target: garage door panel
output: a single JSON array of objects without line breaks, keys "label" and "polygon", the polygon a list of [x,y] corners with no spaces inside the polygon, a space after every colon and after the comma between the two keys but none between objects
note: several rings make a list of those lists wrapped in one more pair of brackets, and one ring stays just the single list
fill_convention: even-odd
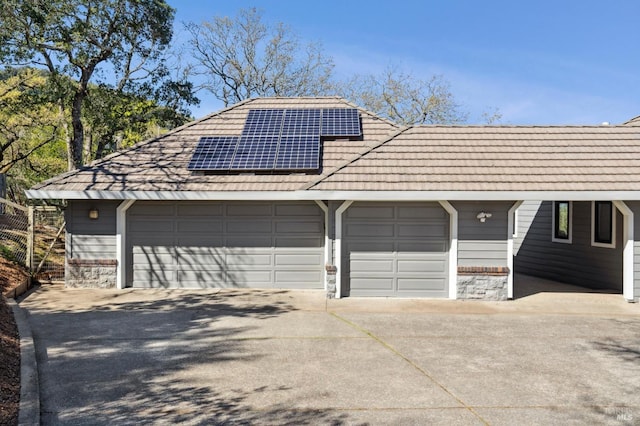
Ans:
[{"label": "garage door panel", "polygon": [[352,237],[356,238],[361,237],[368,237],[375,236],[379,238],[382,237],[393,237],[395,233],[393,224],[377,223],[379,224],[358,224],[350,224],[346,226],[345,237]]},{"label": "garage door panel", "polygon": [[134,266],[142,267],[146,267],[151,264],[171,264],[173,261],[174,255],[172,251],[168,250],[138,250],[133,253],[133,258]]},{"label": "garage door panel", "polygon": [[224,269],[224,254],[220,253],[192,253],[186,254],[178,255],[178,263],[181,269],[216,269],[220,270]]},{"label": "garage door panel", "polygon": [[227,221],[225,232],[233,234],[266,234],[271,235],[272,231],[272,221],[265,221],[255,220],[253,221]]},{"label": "garage door panel", "polygon": [[441,239],[445,238],[445,229],[443,229],[442,225],[437,223],[433,224],[399,224],[396,235],[401,238],[422,238]]},{"label": "garage door panel", "polygon": [[373,295],[371,294],[366,294],[374,291],[379,292],[374,295],[381,295],[379,296],[387,295],[394,290],[394,278],[367,278],[351,277],[351,286],[358,289],[358,295]]},{"label": "garage door panel", "polygon": [[447,251],[447,243],[441,240],[435,241],[426,240],[424,241],[401,241],[397,243],[398,257],[411,256],[415,253],[421,254],[438,255],[438,256],[442,253]]},{"label": "garage door panel", "polygon": [[188,253],[191,251],[195,252],[202,251],[208,252],[211,247],[222,247],[224,242],[223,238],[218,235],[202,234],[181,234],[176,239],[176,250],[180,253]]},{"label": "garage door panel", "polygon": [[225,271],[215,270],[197,269],[199,270],[179,270],[177,273],[177,282],[183,284],[195,284],[202,283],[202,287],[207,287],[211,284],[218,284],[226,279],[226,275]]},{"label": "garage door panel", "polygon": [[445,272],[446,265],[445,267],[446,262],[440,261],[410,260],[397,260],[397,271],[399,275],[406,273],[412,274],[415,273],[433,273],[431,272],[440,273]]},{"label": "garage door panel", "polygon": [[356,255],[360,253],[366,254],[367,253],[375,253],[392,254],[395,250],[395,243],[392,241],[382,241],[373,239],[369,241],[349,241],[349,243],[345,245],[347,250],[352,253]]},{"label": "garage door panel", "polygon": [[290,253],[288,254],[285,253],[281,254],[274,254],[274,262],[275,266],[304,266],[321,264],[323,260],[323,256],[319,254],[296,254]]},{"label": "garage door panel", "polygon": [[157,203],[141,202],[133,205],[128,211],[127,242],[132,262],[127,278],[132,285],[142,287],[181,287],[204,288],[208,287],[299,288],[324,288],[324,212],[313,202],[264,203],[222,202]]},{"label": "garage door panel", "polygon": [[181,203],[177,205],[177,213],[178,217],[187,217],[191,216],[202,217],[207,217],[222,216],[223,212],[223,207],[221,204],[201,203]]},{"label": "garage door panel", "polygon": [[131,224],[136,231],[134,231],[138,233],[153,232],[169,232],[173,232],[174,224],[173,220],[146,220]]},{"label": "garage door panel", "polygon": [[394,205],[390,203],[386,206],[375,203],[358,202],[349,207],[346,212],[353,208],[357,209],[353,215],[346,214],[343,237],[345,257],[342,270],[343,278],[348,284],[348,294],[355,296],[401,296],[408,297],[419,296],[442,297],[449,296],[447,292],[449,220],[448,215],[439,204],[427,202],[421,203],[401,203]]},{"label": "garage door panel", "polygon": [[145,269],[142,268],[138,269],[134,269],[133,274],[135,281],[147,281],[160,283],[161,282],[171,282],[175,280],[175,275],[173,270],[159,270],[155,268],[149,269]]},{"label": "garage door panel", "polygon": [[293,218],[298,218],[302,216],[314,216],[323,220],[324,222],[324,215],[320,214],[318,207],[315,203],[311,204],[276,204],[275,209],[275,215],[278,217],[283,217],[287,216]]},{"label": "garage door panel", "polygon": [[143,246],[149,247],[160,246],[166,246],[170,247],[173,246],[173,240],[168,240],[166,236],[160,234],[152,233],[141,234],[139,233],[133,233],[135,234],[130,234],[130,238],[135,241],[134,247]]},{"label": "garage door panel", "polygon": [[172,203],[141,202],[140,202],[138,202],[129,210],[128,215],[133,218],[137,216],[142,216],[146,217],[151,216],[173,216],[175,211],[175,205]]},{"label": "garage door panel", "polygon": [[375,206],[369,205],[365,206],[353,205],[349,207],[346,213],[346,218],[351,219],[394,219],[394,206]]},{"label": "garage door panel", "polygon": [[238,217],[243,216],[252,217],[250,216],[259,217],[270,217],[273,211],[273,207],[271,204],[255,203],[240,203],[238,204],[228,204],[226,208],[226,215],[229,217]]},{"label": "garage door panel", "polygon": [[271,248],[272,246],[272,237],[268,236],[267,237],[261,236],[228,236],[225,240],[226,247],[233,248],[248,248],[252,247]]},{"label": "garage door panel", "polygon": [[262,271],[254,271],[234,269],[227,269],[227,280],[231,285],[233,287],[237,286],[242,287],[267,288],[272,287],[273,282],[272,277],[272,271],[268,270]]},{"label": "garage door panel", "polygon": [[287,284],[286,287],[290,287],[289,284],[292,283],[297,283],[296,289],[301,287],[308,288],[310,284],[315,283],[322,279],[322,274],[318,271],[281,271],[275,270],[275,282],[282,284]]},{"label": "garage door panel", "polygon": [[434,292],[438,293],[442,292],[446,290],[446,282],[443,278],[424,279],[398,278],[398,292],[422,292],[429,293]]},{"label": "garage door panel", "polygon": [[382,259],[378,260],[362,260],[352,259],[350,263],[351,277],[358,276],[359,272],[357,271],[366,271],[363,275],[369,275],[373,272],[381,272],[394,273],[394,261]]},{"label": "garage door panel", "polygon": [[177,223],[177,232],[191,232],[202,233],[221,234],[223,231],[223,225],[221,221],[217,220],[213,220],[183,221],[179,220]]},{"label": "garage door panel", "polygon": [[406,206],[399,206],[397,208],[397,219],[416,219],[425,220],[434,219],[439,222],[443,220],[448,219],[448,215],[445,210],[442,209],[440,205]]},{"label": "garage door panel", "polygon": [[272,254],[256,254],[238,253],[236,254],[229,254],[225,256],[225,264],[230,268],[237,269],[238,267],[255,266],[262,266],[269,267],[272,263]]},{"label": "garage door panel", "polygon": [[289,222],[276,222],[276,227],[275,231],[279,234],[290,234],[288,233],[297,234],[303,233],[305,234],[316,235],[319,233],[323,232],[323,225],[317,221],[309,222],[311,221],[291,221]]},{"label": "garage door panel", "polygon": [[301,237],[276,237],[274,247],[277,248],[322,248],[324,244],[324,238],[320,238],[316,236],[312,236],[308,237],[303,236]]}]

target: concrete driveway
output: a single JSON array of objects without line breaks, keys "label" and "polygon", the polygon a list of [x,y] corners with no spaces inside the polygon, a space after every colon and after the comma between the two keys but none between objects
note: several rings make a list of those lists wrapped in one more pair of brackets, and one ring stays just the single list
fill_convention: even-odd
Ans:
[{"label": "concrete driveway", "polygon": [[28,313],[35,341],[40,385],[42,424],[137,424],[142,423],[227,424],[501,424],[640,424],[640,306],[624,302],[619,295],[595,294],[541,294],[510,302],[480,302],[366,299],[325,300],[322,292],[286,291],[73,290],[53,286],[38,288],[19,303]]}]

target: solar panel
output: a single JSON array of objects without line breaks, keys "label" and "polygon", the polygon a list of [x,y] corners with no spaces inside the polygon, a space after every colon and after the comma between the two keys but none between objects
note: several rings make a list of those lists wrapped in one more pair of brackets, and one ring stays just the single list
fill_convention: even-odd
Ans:
[{"label": "solar panel", "polygon": [[230,170],[256,170],[273,169],[278,147],[279,136],[275,135],[244,135],[240,137],[234,157],[230,166]]},{"label": "solar panel", "polygon": [[274,169],[279,170],[316,170],[320,168],[320,135],[292,135],[281,137],[278,151],[275,163]]},{"label": "solar panel", "polygon": [[249,135],[272,136],[279,135],[282,128],[282,123],[285,111],[282,109],[265,109],[261,110],[250,110],[247,117],[242,133],[242,135]]},{"label": "solar panel", "polygon": [[221,136],[217,137],[201,137],[188,166],[188,170],[211,170],[228,169],[239,141],[239,137],[235,136]]},{"label": "solar panel", "polygon": [[188,166],[189,170],[235,171],[286,170],[318,170],[320,166],[321,136],[361,136],[359,115],[356,108],[326,108],[324,109],[255,109],[248,112],[244,127],[240,136],[202,137],[199,142]]},{"label": "solar panel", "polygon": [[361,131],[358,110],[354,108],[326,108],[322,110],[322,121],[321,136],[361,136]]},{"label": "solar panel", "polygon": [[321,114],[321,110],[317,109],[287,109],[285,114],[281,133],[283,136],[288,135],[320,135]]}]

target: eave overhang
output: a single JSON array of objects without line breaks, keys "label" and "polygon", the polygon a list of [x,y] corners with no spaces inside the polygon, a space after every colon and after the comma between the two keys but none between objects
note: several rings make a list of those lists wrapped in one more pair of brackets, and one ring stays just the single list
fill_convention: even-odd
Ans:
[{"label": "eave overhang", "polygon": [[95,190],[81,191],[53,190],[26,190],[26,196],[30,199],[98,200],[142,200],[165,201],[216,201],[227,200],[231,201],[246,200],[278,201],[297,200],[342,200],[365,201],[436,201],[440,200],[459,201],[476,201],[480,200],[495,201],[509,201],[513,200],[536,201],[568,200],[575,201],[610,200],[640,200],[640,191],[477,191],[329,191],[313,190],[291,191],[99,191]]}]

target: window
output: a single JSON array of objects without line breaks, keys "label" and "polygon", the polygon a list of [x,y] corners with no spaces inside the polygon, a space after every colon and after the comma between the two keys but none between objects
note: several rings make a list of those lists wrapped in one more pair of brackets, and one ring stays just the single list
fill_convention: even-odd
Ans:
[{"label": "window", "polygon": [[568,243],[572,243],[572,203],[568,201],[553,201],[552,222],[552,242]]},{"label": "window", "polygon": [[611,201],[594,201],[592,204],[592,245],[594,246],[610,248],[615,248],[615,239],[616,211]]}]

